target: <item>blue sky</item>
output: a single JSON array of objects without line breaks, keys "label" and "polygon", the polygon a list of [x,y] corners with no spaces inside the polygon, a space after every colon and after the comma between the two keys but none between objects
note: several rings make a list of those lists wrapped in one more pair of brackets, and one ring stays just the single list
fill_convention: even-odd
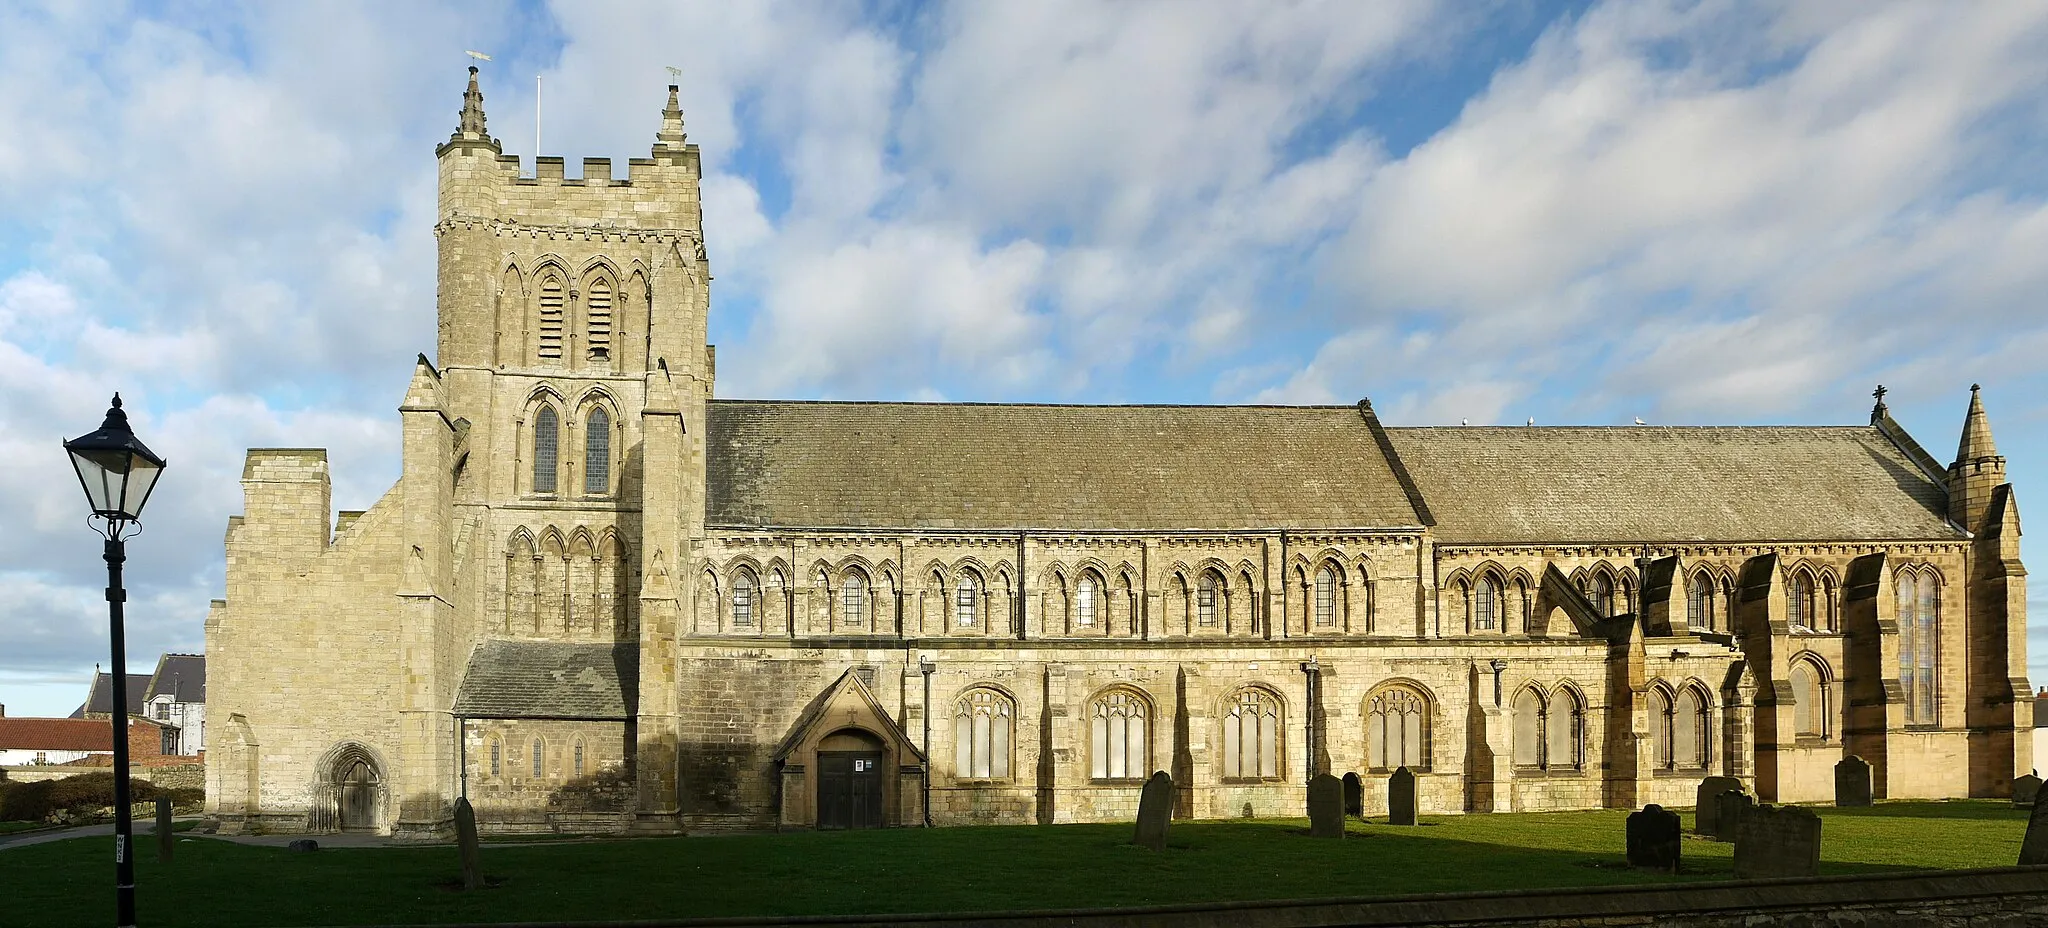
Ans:
[{"label": "blue sky", "polygon": [[[396,477],[397,405],[414,353],[433,350],[433,146],[453,129],[470,48],[480,50],[490,127],[512,153],[533,156],[534,76],[543,76],[543,151],[570,160],[645,154],[674,65],[692,140],[702,145],[722,396],[1122,402],[1349,402],[1366,395],[1394,423],[1862,423],[1880,381],[1896,415],[1939,459],[1951,456],[1971,383],[1979,381],[2024,505],[2042,473],[2048,278],[2048,9],[2036,3],[1182,3],[306,4],[0,6],[0,463],[1,699],[15,715],[68,712],[106,648],[99,562],[55,442],[90,429],[117,387],[172,467],[132,553],[131,653],[139,670],[164,649],[198,650],[206,601],[222,594],[221,538],[246,446],[330,447],[339,508],[366,508]],[[2034,675],[2048,680],[2048,639],[2034,637]]]}]

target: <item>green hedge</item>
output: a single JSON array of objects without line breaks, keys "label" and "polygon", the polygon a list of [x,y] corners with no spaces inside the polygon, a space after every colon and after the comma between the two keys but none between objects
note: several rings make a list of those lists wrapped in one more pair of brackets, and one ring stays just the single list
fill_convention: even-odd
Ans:
[{"label": "green hedge", "polygon": [[[114,775],[109,772],[96,772],[60,779],[25,783],[0,780],[0,821],[44,821],[89,817],[114,804]],[[195,805],[203,800],[203,790],[194,788],[159,789],[149,781],[130,777],[130,803],[139,806],[165,797],[177,805]],[[137,819],[153,814],[153,810],[135,812]]]}]

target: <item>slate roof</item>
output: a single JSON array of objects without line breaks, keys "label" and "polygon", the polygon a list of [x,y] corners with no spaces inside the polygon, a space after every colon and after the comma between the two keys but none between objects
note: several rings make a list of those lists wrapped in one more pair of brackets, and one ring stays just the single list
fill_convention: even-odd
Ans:
[{"label": "slate roof", "polygon": [[[88,713],[106,714],[111,715],[113,708],[112,693],[114,689],[111,672],[102,671],[97,673],[89,691],[88,700],[69,716],[74,719],[84,718]],[[144,715],[150,676],[146,674],[127,674],[126,692],[127,712],[132,718]]]},{"label": "slate roof", "polygon": [[203,655],[196,655],[167,653],[161,656],[158,664],[148,683],[145,701],[152,700],[159,695],[171,695],[180,703],[205,703],[206,663]]},{"label": "slate roof", "polygon": [[714,400],[708,409],[708,522],[722,526],[972,529],[1132,530],[1399,527],[1423,523],[1356,407],[1007,405]]},{"label": "slate roof", "polygon": [[636,688],[638,653],[637,644],[492,640],[480,643],[472,653],[456,699],[454,714],[469,718],[540,718],[617,720],[630,719],[634,712],[627,696]]},{"label": "slate roof", "polygon": [[1946,489],[1875,427],[1507,427],[1388,428],[1387,433],[1437,519],[1436,536],[1446,542],[1582,542],[1775,541],[1961,538],[1963,533],[1946,521]]}]

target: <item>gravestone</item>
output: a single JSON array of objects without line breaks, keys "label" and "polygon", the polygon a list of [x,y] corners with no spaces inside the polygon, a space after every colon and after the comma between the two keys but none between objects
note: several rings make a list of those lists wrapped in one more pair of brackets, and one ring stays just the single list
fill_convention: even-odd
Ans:
[{"label": "gravestone", "polygon": [[472,891],[482,888],[484,882],[481,871],[479,840],[473,808],[465,796],[456,801],[454,812],[463,885],[465,890]]},{"label": "gravestone", "polygon": [[287,845],[288,850],[296,852],[312,852],[317,850],[319,846],[316,840],[310,839],[298,839],[289,842]]},{"label": "gravestone", "polygon": [[1822,822],[1812,810],[1793,806],[1775,806],[1760,804],[1744,815],[1738,828],[1734,856],[1735,876],[1739,879],[1818,876]]},{"label": "gravestone", "polygon": [[1327,773],[1320,773],[1311,779],[1307,788],[1307,803],[1311,837],[1343,839],[1345,830],[1343,784],[1335,777]]},{"label": "gravestone", "polygon": [[1716,830],[1712,833],[1716,841],[1730,843],[1736,840],[1742,820],[1754,807],[1754,799],[1750,796],[1738,791],[1721,793],[1715,798],[1716,812]]},{"label": "gravestone", "polygon": [[2030,774],[2015,778],[2012,785],[2012,801],[2014,806],[2018,808],[2031,808],[2036,802],[2042,783],[2042,779],[2034,774]]},{"label": "gravestone", "polygon": [[1349,772],[1343,777],[1344,813],[1347,817],[1363,818],[1363,791],[1362,780],[1356,772]]},{"label": "gravestone", "polygon": [[2029,819],[2018,861],[2020,865],[2048,864],[2048,802],[2037,801],[2034,805]]},{"label": "gravestone", "polygon": [[1835,806],[1840,807],[1867,807],[1873,804],[1872,778],[1870,765],[1859,756],[1849,755],[1835,765]]},{"label": "gravestone", "polygon": [[1639,811],[1629,815],[1625,824],[1627,862],[1631,867],[1677,873],[1680,865],[1682,824],[1679,815],[1656,804],[1649,804]]},{"label": "gravestone", "polygon": [[1388,790],[1389,824],[1412,826],[1417,824],[1418,806],[1416,796],[1416,779],[1414,773],[1405,766],[1401,766],[1389,777]]},{"label": "gravestone", "polygon": [[1174,797],[1174,785],[1171,776],[1164,771],[1156,771],[1146,782],[1141,793],[1134,843],[1155,850],[1163,850]]},{"label": "gravestone", "polygon": [[1696,790],[1695,815],[1695,834],[1714,836],[1719,835],[1717,798],[1721,793],[1743,790],[1740,779],[1722,776],[1709,776],[1702,780]]},{"label": "gravestone", "polygon": [[167,863],[172,860],[173,854],[174,834],[172,824],[173,803],[167,799],[157,799],[156,804],[156,835],[159,861]]}]

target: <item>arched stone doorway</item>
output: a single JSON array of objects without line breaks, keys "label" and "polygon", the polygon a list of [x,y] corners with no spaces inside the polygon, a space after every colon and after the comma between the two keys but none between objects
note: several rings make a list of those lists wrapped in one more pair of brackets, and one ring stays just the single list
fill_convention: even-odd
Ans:
[{"label": "arched stone doorway", "polygon": [[340,778],[340,807],[339,824],[343,831],[374,831],[377,827],[377,802],[380,785],[375,771],[366,761],[358,759],[351,761]]},{"label": "arched stone doorway", "polygon": [[331,749],[318,766],[314,803],[308,814],[307,830],[315,833],[348,832],[380,832],[384,830],[387,804],[383,765],[371,750],[359,743],[348,742]]},{"label": "arched stone doorway", "polygon": [[885,767],[886,751],[883,741],[871,733],[857,728],[845,728],[832,733],[820,741],[817,750],[818,782],[816,820],[819,830],[878,828],[884,826]]}]

